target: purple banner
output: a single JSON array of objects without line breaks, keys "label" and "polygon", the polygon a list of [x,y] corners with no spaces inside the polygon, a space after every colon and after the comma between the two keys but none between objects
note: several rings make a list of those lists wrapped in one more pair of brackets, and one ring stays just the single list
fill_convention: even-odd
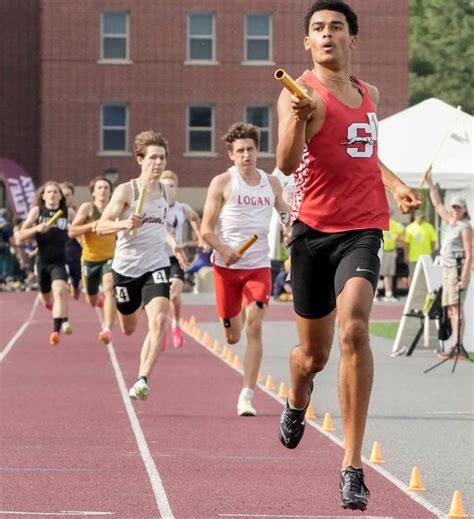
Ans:
[{"label": "purple banner", "polygon": [[32,178],[19,164],[12,160],[4,158],[0,158],[0,179],[4,182],[11,209],[16,217],[25,217],[31,207],[36,191]]}]

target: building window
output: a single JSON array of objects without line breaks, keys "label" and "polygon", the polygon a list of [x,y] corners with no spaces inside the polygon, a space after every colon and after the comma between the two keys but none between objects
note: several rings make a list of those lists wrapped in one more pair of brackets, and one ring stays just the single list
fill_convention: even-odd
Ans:
[{"label": "building window", "polygon": [[188,40],[187,59],[190,61],[215,61],[215,15],[211,13],[190,13],[188,16]]},{"label": "building window", "polygon": [[248,14],[245,18],[245,61],[262,61],[266,62],[271,61],[272,57],[271,52],[271,16],[268,14]]},{"label": "building window", "polygon": [[102,35],[101,60],[129,60],[129,13],[118,11],[109,11],[107,12],[102,12],[101,21],[101,33]]},{"label": "building window", "polygon": [[188,138],[187,147],[187,152],[197,152],[208,153],[213,152],[213,148],[214,120],[213,107],[209,105],[188,106],[188,115],[187,134]]},{"label": "building window", "polygon": [[128,139],[128,107],[126,104],[112,103],[108,103],[101,106],[101,151],[108,152],[126,152]]},{"label": "building window", "polygon": [[260,152],[265,153],[271,153],[271,108],[268,106],[247,106],[246,109],[245,118],[246,122],[250,123],[256,126],[260,129]]}]

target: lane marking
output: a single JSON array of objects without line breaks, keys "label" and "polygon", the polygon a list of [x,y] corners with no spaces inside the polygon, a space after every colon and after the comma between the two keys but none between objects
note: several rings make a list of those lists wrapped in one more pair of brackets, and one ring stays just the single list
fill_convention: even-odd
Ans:
[{"label": "lane marking", "polygon": [[26,321],[22,325],[16,333],[10,340],[5,347],[0,353],[0,364],[9,352],[14,346],[16,342],[21,336],[29,325],[30,325],[39,302],[38,297],[35,297],[30,313]]},{"label": "lane marking", "polygon": [[[387,479],[398,488],[407,496],[434,514],[438,517],[444,517],[445,513],[440,510],[418,494],[406,491],[407,483],[405,483],[384,469],[377,465],[370,464],[368,459],[362,455],[362,462],[377,472]],[[325,431],[313,420],[306,419],[306,424],[313,428],[344,449],[344,445],[340,439],[331,433]],[[221,360],[229,367],[242,375],[244,370],[236,368],[230,364],[218,353],[214,352],[212,348],[208,348],[200,341],[199,341],[184,330],[181,330],[185,333],[193,340],[200,345],[206,350]],[[281,404],[285,406],[285,399],[278,397],[276,393],[265,388],[263,383],[257,383],[258,387],[269,396]],[[286,516],[261,516],[256,515],[247,517],[288,517]],[[301,517],[331,517],[329,516],[298,516]],[[297,516],[288,516],[291,517],[299,517]],[[240,517],[246,517],[242,515]]]},{"label": "lane marking", "polygon": [[95,516],[116,515],[112,512],[84,511],[71,511],[49,512],[34,512],[12,511],[0,511],[0,515],[17,515],[52,516]]},{"label": "lane marking", "polygon": [[[140,453],[151,483],[159,511],[163,519],[175,519],[172,511],[160,476],[146,441],[144,434],[137,416],[130,400],[121,369],[116,356],[112,341],[107,347],[121,395]],[[99,310],[96,306],[96,312],[102,326],[102,318]]]},{"label": "lane marking", "polygon": [[357,517],[359,519],[395,519],[391,516],[372,516],[350,515],[343,515],[345,516],[337,515],[283,515],[279,514],[275,515],[267,514],[218,514],[218,516],[223,517],[243,517],[266,518],[286,518],[309,519],[344,519],[353,517],[353,518]]}]

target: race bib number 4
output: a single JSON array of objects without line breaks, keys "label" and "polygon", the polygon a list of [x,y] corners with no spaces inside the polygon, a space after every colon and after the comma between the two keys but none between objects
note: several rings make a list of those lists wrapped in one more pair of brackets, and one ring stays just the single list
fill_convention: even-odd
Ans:
[{"label": "race bib number 4", "polygon": [[116,286],[115,289],[116,298],[118,302],[123,303],[128,302],[131,300],[130,299],[128,291],[126,287]]},{"label": "race bib number 4", "polygon": [[156,284],[163,283],[168,283],[168,280],[166,275],[166,271],[163,269],[162,269],[152,273],[152,275],[153,279]]}]

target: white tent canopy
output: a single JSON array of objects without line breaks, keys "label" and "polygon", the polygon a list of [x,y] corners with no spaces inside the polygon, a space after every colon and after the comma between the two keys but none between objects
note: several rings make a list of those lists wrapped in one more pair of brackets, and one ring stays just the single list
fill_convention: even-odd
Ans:
[{"label": "white tent canopy", "polygon": [[433,163],[432,172],[433,180],[444,189],[455,190],[472,190],[474,186],[472,135],[473,117],[435,98],[431,98],[380,121],[379,142],[379,158],[404,181],[413,187],[418,187],[423,172]]}]

